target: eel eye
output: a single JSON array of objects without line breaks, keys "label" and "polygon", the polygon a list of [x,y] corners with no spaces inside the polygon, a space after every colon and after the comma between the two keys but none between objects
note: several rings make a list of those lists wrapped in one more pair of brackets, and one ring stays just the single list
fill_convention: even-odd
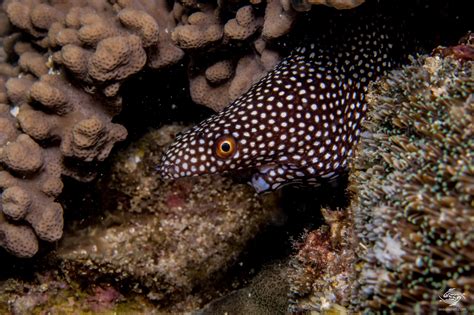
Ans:
[{"label": "eel eye", "polygon": [[230,136],[226,135],[218,139],[216,147],[216,152],[217,156],[223,159],[227,158],[233,155],[236,149],[236,143],[234,138]]}]

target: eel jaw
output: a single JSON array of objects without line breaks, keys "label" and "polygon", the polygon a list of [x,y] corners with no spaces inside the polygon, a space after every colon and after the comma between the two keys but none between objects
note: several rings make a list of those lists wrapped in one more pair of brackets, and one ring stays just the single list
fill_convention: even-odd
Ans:
[{"label": "eel jaw", "polygon": [[256,173],[254,173],[249,183],[259,194],[275,190],[285,184],[284,182],[279,182],[275,181],[275,176],[277,169],[283,167],[277,164],[271,163],[273,164],[267,164],[262,166],[258,168]]},{"label": "eel jaw", "polygon": [[272,189],[271,188],[270,184],[266,182],[265,176],[259,173],[253,175],[250,182],[249,183],[255,190],[258,194],[259,194],[270,191]]}]

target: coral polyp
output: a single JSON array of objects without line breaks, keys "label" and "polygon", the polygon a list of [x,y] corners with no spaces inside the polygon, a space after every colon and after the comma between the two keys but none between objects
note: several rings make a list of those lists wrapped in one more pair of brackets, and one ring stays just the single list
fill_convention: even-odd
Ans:
[{"label": "coral polyp", "polygon": [[366,130],[362,137],[351,175],[353,197],[352,210],[355,215],[355,227],[360,243],[358,252],[361,266],[357,279],[357,289],[352,301],[357,308],[401,312],[442,309],[450,306],[438,300],[451,287],[466,295],[459,305],[472,308],[474,300],[474,282],[472,266],[474,246],[474,159],[474,77],[472,60],[458,60],[452,57],[423,56],[401,70],[392,72],[388,77],[377,84],[368,95],[369,107],[368,119],[364,123]]}]

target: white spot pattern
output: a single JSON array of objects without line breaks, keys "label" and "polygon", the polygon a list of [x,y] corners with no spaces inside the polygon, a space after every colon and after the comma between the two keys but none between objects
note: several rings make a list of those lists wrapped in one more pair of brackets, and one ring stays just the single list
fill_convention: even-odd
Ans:
[{"label": "white spot pattern", "polygon": [[[365,27],[355,30],[358,35],[345,41],[318,46],[313,44],[297,49],[239,98],[219,113],[207,119],[178,137],[165,154],[161,166],[162,177],[173,178],[252,168],[257,168],[258,172],[251,181],[275,189],[286,183],[309,179],[326,178],[339,174],[348,163],[347,159],[352,155],[352,147],[358,139],[361,123],[367,108],[364,98],[369,82],[377,78],[391,67],[389,37],[385,35],[373,39],[373,32]],[[237,153],[224,161],[216,155],[214,142],[223,135],[232,135],[237,145]]]}]

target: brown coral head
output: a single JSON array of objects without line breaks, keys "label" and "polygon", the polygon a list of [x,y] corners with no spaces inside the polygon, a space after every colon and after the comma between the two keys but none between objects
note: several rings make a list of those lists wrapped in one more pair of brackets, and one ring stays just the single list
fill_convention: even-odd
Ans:
[{"label": "brown coral head", "polygon": [[35,231],[37,236],[41,239],[46,241],[53,242],[58,240],[62,237],[63,229],[63,210],[60,204],[55,202],[45,201],[44,202],[40,202],[36,205],[36,209],[32,211],[27,215],[26,219],[31,225]]},{"label": "brown coral head", "polygon": [[142,47],[140,37],[133,35],[127,36],[118,36],[106,38],[99,43],[95,52],[89,61],[89,75],[97,81],[120,80],[124,79],[130,75],[135,73],[142,69],[146,62],[146,54]]},{"label": "brown coral head", "polygon": [[118,17],[121,23],[127,27],[131,29],[135,30],[142,40],[144,47],[148,47],[158,42],[158,38],[159,28],[157,23],[154,18],[147,13],[143,11],[126,8],[118,13]]},{"label": "brown coral head", "polygon": [[88,119],[83,120],[76,124],[73,129],[73,141],[75,146],[82,149],[86,148],[90,148],[96,145],[105,132],[105,126],[102,121],[98,118],[94,116]]},{"label": "brown coral head", "polygon": [[0,222],[0,245],[10,252],[16,256],[26,258],[31,257],[37,253],[38,249],[38,242],[36,237],[33,231],[29,227],[25,226],[19,226],[11,224],[7,222]]},{"label": "brown coral head", "polygon": [[39,4],[33,6],[30,17],[32,23],[36,28],[45,30],[49,29],[54,22],[62,20],[63,17],[61,12],[53,7],[49,5],[45,4]]},{"label": "brown coral head", "polygon": [[18,186],[10,187],[3,191],[2,196],[3,213],[4,213],[9,217],[15,220],[18,220],[24,218],[31,204],[31,199],[26,191],[22,188]]},{"label": "brown coral head", "polygon": [[4,147],[0,149],[0,159],[7,167],[14,171],[22,173],[33,173],[40,169],[43,165],[43,154],[40,146],[26,134],[22,134],[17,137],[16,141],[9,143]]},{"label": "brown coral head", "polygon": [[38,102],[43,106],[49,110],[59,115],[63,115],[71,111],[72,107],[66,95],[60,89],[42,81],[38,81],[32,85],[30,91],[30,95],[32,99]]},{"label": "brown coral head", "polygon": [[70,71],[74,74],[78,76],[79,78],[84,79],[87,77],[88,69],[88,61],[91,55],[93,55],[89,51],[78,46],[73,44],[69,44],[64,46],[61,50],[60,54],[61,58],[61,63]]}]

